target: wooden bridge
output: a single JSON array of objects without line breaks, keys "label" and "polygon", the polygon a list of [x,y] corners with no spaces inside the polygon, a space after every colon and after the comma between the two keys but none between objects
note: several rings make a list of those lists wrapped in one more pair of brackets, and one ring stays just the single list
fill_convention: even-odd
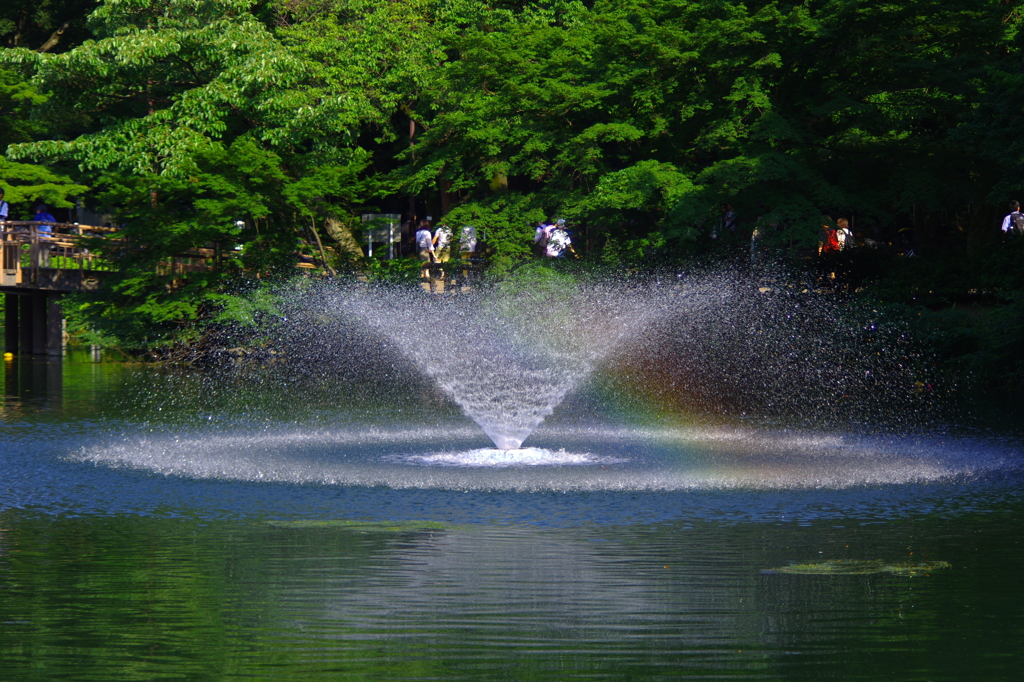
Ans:
[{"label": "wooden bridge", "polygon": [[[127,247],[127,241],[119,237],[117,229],[76,224],[27,221],[0,222],[0,291],[4,296],[4,352],[25,355],[61,355],[65,344],[64,320],[58,299],[66,293],[98,290],[106,274],[117,269],[115,256],[110,256],[111,246]],[[470,284],[478,280],[483,270],[483,260],[473,259],[447,265],[431,264],[424,267],[422,285],[427,292],[443,293],[468,289]],[[173,275],[208,269],[220,256],[214,248],[200,248],[158,264],[160,274]],[[102,237],[107,247],[103,257],[89,251],[82,237]],[[297,268],[316,268],[312,262],[297,262]]]},{"label": "wooden bridge", "polygon": [[79,242],[82,236],[107,236],[115,230],[108,228],[61,223],[45,223],[30,221],[11,221],[0,224],[0,293],[4,293],[4,352],[17,354],[58,355],[62,353],[64,342],[63,319],[58,301],[62,295],[70,292],[96,290],[102,282],[104,273],[114,269],[111,262],[92,253]]}]

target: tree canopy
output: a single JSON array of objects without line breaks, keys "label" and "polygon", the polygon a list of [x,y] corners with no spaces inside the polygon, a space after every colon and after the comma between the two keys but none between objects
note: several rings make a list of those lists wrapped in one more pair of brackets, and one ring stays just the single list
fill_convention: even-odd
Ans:
[{"label": "tree canopy", "polygon": [[[117,215],[139,250],[129,260],[117,309],[135,315],[171,294],[152,264],[171,254],[216,242],[234,254],[216,274],[197,278],[190,304],[149,322],[201,315],[203,290],[237,275],[290,267],[296,253],[368,212],[424,212],[485,229],[494,264],[505,268],[526,257],[534,220],[561,215],[585,231],[593,248],[625,253],[643,243],[679,253],[698,247],[718,225],[724,203],[733,206],[747,235],[756,224],[777,226],[768,237],[793,249],[813,247],[824,216],[856,218],[856,231],[879,242],[894,241],[900,228],[914,227],[921,240],[950,248],[968,248],[991,238],[1002,205],[1021,189],[1022,45],[1020,3],[1001,0],[909,0],[897,4],[862,0],[643,0],[546,1],[380,0],[49,0],[35,25],[17,19],[22,5],[12,5],[0,20],[7,42],[0,73],[0,106],[8,112],[1,182],[47,172],[24,182],[50,186],[50,201],[63,202],[91,187],[87,201]],[[37,42],[67,23],[66,37],[42,52]],[[321,245],[318,259],[332,260]]]}]

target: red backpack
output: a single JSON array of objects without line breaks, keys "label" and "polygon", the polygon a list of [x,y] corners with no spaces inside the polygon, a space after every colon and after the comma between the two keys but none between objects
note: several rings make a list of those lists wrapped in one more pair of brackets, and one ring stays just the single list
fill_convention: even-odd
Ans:
[{"label": "red backpack", "polygon": [[823,247],[823,251],[828,252],[840,250],[840,246],[837,229],[827,227],[825,228],[826,237],[826,241]]}]

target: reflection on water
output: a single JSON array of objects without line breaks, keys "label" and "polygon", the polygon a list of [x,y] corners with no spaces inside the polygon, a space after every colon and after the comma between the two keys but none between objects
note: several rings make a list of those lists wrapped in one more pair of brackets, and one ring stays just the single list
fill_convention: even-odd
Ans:
[{"label": "reflection on water", "polygon": [[[395,458],[471,451],[488,445],[452,407],[421,386],[412,401],[374,386],[341,400],[328,382],[283,385],[278,393],[234,376],[212,385],[197,375],[112,364],[21,362],[5,367],[0,462],[0,680],[278,679],[644,679],[1015,679],[1024,663],[1024,594],[1018,589],[1024,512],[1017,440],[926,434],[912,439],[728,427],[668,429],[603,421],[595,437],[595,407],[576,397],[573,412],[591,420],[553,419],[537,449],[593,454],[622,461],[479,467]],[[269,482],[225,474],[270,463],[276,452],[278,471],[322,473],[331,468],[388,475],[364,485],[295,477]],[[947,567],[933,572],[814,573],[776,571],[789,565],[905,565],[912,562]],[[621,483],[667,475],[703,477],[701,485],[653,488]],[[711,472],[737,481],[774,478],[778,485],[707,485]],[[829,471],[840,484],[818,485],[807,475]],[[841,482],[874,471],[890,478]],[[122,452],[121,462],[94,455]],[[552,484],[583,480],[591,487]]]},{"label": "reflection on water", "polygon": [[[9,512],[0,519],[4,529],[0,559],[0,653],[8,679],[299,679],[305,676],[368,679],[676,679],[680,676],[771,679],[1011,679],[1024,658],[1018,645],[1024,619],[1014,563],[1021,558],[1020,547],[999,540],[1013,525],[950,521],[906,521],[878,527],[786,524],[777,526],[688,523],[653,526],[550,529],[515,527],[209,522],[136,517],[53,519]],[[895,562],[910,556],[943,556],[953,567],[930,575],[764,575],[762,568],[820,557],[868,557]]]},{"label": "reflection on water", "polygon": [[7,423],[22,418],[26,410],[36,411],[41,409],[60,410],[63,388],[63,371],[65,364],[62,358],[19,359],[7,358],[4,362],[4,390],[3,401],[0,405],[0,418]]}]

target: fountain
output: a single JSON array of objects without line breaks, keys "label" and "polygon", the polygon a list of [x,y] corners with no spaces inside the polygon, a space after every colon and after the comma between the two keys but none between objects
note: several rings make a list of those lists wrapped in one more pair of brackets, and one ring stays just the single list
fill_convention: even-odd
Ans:
[{"label": "fountain", "polygon": [[[568,277],[548,272],[545,276],[516,280],[485,294],[476,292],[455,297],[425,297],[420,291],[356,289],[329,292],[322,300],[320,314],[353,315],[412,359],[492,440],[499,453],[481,452],[509,460],[508,451],[520,450],[523,442],[552,411],[595,367],[626,339],[642,331],[648,321],[662,309],[665,297],[655,289],[599,284],[583,287]],[[537,454],[528,450],[524,453],[528,458]]]},{"label": "fountain", "polygon": [[[355,285],[301,285],[285,295],[287,324],[275,331],[287,375],[262,374],[265,390],[250,390],[259,373],[232,373],[222,397],[249,392],[236,407],[208,405],[201,409],[247,414],[236,429],[200,417],[188,428],[80,450],[73,459],[199,478],[418,489],[546,491],[842,488],[861,485],[934,481],[981,474],[1008,465],[1005,450],[937,437],[911,423],[939,403],[902,329],[856,309],[843,316],[829,299],[797,287],[768,292],[726,275],[709,275],[653,284],[583,282],[543,268],[493,288],[437,297],[417,290]],[[315,423],[281,418],[298,403],[332,405],[391,390],[364,421],[355,411],[318,413]],[[284,403],[261,414],[260,402],[293,382],[297,368],[322,372]],[[199,403],[217,402],[217,389],[206,387],[194,396]],[[665,415],[636,421],[620,416],[629,412]]]}]

